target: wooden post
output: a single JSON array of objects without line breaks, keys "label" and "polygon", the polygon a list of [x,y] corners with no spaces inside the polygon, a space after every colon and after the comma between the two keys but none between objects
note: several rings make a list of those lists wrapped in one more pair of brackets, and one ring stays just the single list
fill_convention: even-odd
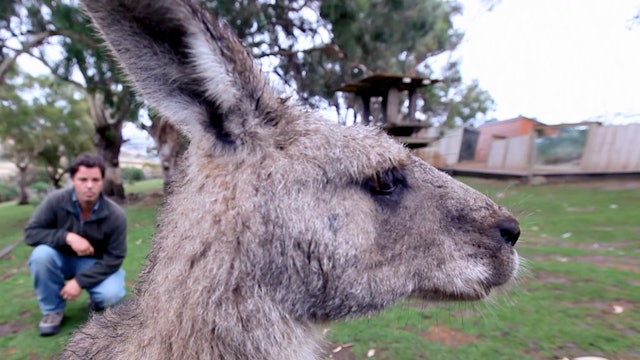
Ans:
[{"label": "wooden post", "polygon": [[398,123],[400,110],[399,107],[399,89],[391,87],[389,90],[386,97],[386,103],[384,98],[382,103],[385,104],[383,109],[387,123]]},{"label": "wooden post", "polygon": [[418,99],[416,88],[411,88],[408,93],[409,101],[409,121],[411,122],[415,122],[415,116],[417,105],[417,97]]},{"label": "wooden post", "polygon": [[528,144],[529,152],[528,156],[527,177],[530,184],[532,179],[533,179],[537,154],[536,155],[537,146],[536,148],[537,129],[535,126],[529,135]]},{"label": "wooden post", "polygon": [[363,108],[362,113],[362,121],[364,125],[369,125],[370,123],[371,112],[370,111],[370,100],[371,100],[370,96],[361,96],[360,99],[361,99]]}]

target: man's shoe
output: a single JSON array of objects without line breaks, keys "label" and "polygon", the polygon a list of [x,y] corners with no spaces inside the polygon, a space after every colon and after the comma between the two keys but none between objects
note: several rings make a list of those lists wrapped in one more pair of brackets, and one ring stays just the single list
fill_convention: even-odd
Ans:
[{"label": "man's shoe", "polygon": [[41,336],[47,336],[54,335],[58,333],[62,322],[64,317],[64,312],[55,312],[53,313],[45,314],[39,323],[38,328]]},{"label": "man's shoe", "polygon": [[95,312],[101,312],[105,310],[105,307],[95,302],[90,298],[89,301],[89,310]]}]

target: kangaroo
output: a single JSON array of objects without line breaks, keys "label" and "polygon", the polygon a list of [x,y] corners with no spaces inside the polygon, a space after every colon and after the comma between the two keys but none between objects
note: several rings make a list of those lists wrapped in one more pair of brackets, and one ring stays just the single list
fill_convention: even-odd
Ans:
[{"label": "kangaroo", "polygon": [[514,277],[519,261],[514,246],[520,234],[517,219],[485,196],[421,161],[404,147],[375,127],[339,125],[278,96],[239,39],[232,33],[228,25],[189,0],[84,0],[82,5],[143,98],[191,139],[159,218],[158,225],[146,263],[130,299],[90,319],[66,344],[63,359],[317,359],[323,357],[323,328],[328,321],[368,315],[410,296],[429,301],[461,301],[482,299]]}]

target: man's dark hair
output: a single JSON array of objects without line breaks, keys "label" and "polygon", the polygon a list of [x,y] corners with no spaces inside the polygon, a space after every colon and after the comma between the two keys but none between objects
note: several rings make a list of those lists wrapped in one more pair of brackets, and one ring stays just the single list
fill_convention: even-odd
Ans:
[{"label": "man's dark hair", "polygon": [[71,164],[69,168],[69,175],[73,178],[79,169],[80,165],[89,168],[99,167],[101,172],[102,178],[104,178],[105,172],[105,165],[103,159],[98,155],[94,153],[82,153],[75,158]]}]

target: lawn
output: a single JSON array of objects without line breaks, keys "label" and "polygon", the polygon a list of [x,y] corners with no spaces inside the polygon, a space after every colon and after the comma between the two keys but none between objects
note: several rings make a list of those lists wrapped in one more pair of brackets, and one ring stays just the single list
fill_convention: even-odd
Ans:
[{"label": "lawn", "polygon": [[[576,184],[524,186],[501,181],[462,179],[513,211],[521,221],[523,235],[517,245],[518,252],[526,259],[526,269],[511,288],[482,303],[466,304],[430,304],[414,300],[408,300],[376,316],[332,324],[326,329],[330,344],[327,356],[336,359],[568,359],[586,355],[625,360],[640,360],[640,181],[604,181]],[[0,311],[0,359],[52,359],[60,351],[71,332],[87,318],[87,297],[68,303],[63,331],[56,337],[42,338],[37,335],[36,324],[40,316],[25,263],[31,249],[21,243],[0,261],[0,290],[2,297]],[[124,265],[129,286],[133,284],[142,265],[155,227],[156,209],[162,198],[148,193],[161,190],[161,183],[142,182],[127,188],[129,192],[147,193],[138,201],[125,206],[129,221],[129,254]],[[22,229],[34,207],[12,204],[0,204],[0,249],[20,238]]]}]

